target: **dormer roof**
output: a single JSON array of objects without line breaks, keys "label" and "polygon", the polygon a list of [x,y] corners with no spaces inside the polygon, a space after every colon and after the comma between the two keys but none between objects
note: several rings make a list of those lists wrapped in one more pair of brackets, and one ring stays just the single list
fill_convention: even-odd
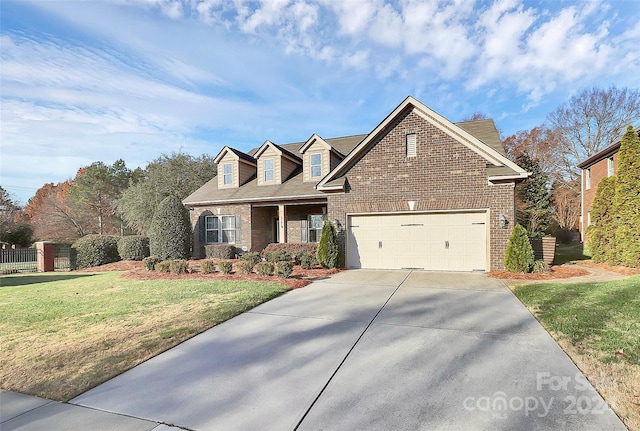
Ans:
[{"label": "dormer roof", "polygon": [[290,151],[268,140],[267,139],[259,149],[254,153],[253,158],[257,159],[269,148],[271,148],[277,152],[281,156],[286,158],[299,165],[303,164],[302,163],[302,159]]},{"label": "dormer roof", "polygon": [[318,143],[325,147],[328,150],[333,152],[339,156],[342,158],[346,157],[342,153],[332,146],[325,140],[317,134],[314,133],[298,150],[299,154],[304,154],[308,148],[312,146],[314,143]]},{"label": "dormer roof", "polygon": [[257,162],[255,158],[250,155],[240,151],[227,146],[225,146],[219,153],[213,161],[217,164],[224,158],[227,153],[231,153],[237,160],[241,160],[246,163],[253,165],[251,166],[256,166]]}]

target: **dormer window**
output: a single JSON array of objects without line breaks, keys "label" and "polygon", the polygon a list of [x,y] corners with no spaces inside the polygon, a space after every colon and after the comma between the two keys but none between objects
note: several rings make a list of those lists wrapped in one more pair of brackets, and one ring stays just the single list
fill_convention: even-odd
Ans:
[{"label": "dormer window", "polygon": [[264,181],[267,182],[272,182],[274,179],[274,160],[272,159],[268,159],[264,160]]},{"label": "dormer window", "polygon": [[226,185],[231,185],[233,182],[233,167],[231,163],[225,163],[223,167],[223,184]]},{"label": "dormer window", "polygon": [[313,178],[322,176],[322,154],[311,154],[310,156],[311,172],[311,177]]}]

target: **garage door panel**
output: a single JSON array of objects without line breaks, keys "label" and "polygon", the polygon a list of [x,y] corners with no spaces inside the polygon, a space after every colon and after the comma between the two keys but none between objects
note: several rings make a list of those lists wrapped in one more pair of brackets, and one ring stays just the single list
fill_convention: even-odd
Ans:
[{"label": "garage door panel", "polygon": [[403,268],[421,268],[429,270],[444,270],[461,271],[486,270],[486,212],[468,213],[438,213],[356,216],[350,218],[348,230],[348,254],[347,263],[349,267],[364,268],[398,269]]}]

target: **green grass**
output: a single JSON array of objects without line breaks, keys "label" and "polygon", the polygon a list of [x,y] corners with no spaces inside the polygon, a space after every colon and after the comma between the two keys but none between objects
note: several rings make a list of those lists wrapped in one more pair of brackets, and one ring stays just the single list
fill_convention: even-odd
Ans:
[{"label": "green grass", "polygon": [[559,265],[572,261],[587,260],[591,259],[590,253],[585,245],[581,243],[576,244],[557,244],[555,251],[554,264]]},{"label": "green grass", "polygon": [[0,277],[0,384],[3,388],[65,401],[206,329],[245,311],[286,291],[288,287],[277,283],[197,279],[188,280],[135,280],[120,278],[120,272],[94,274],[76,273],[47,273],[4,276]]},{"label": "green grass", "polygon": [[[522,302],[535,312],[536,316],[547,330],[566,336],[572,344],[587,352],[592,352],[603,362],[626,361],[631,364],[640,365],[640,275],[623,280],[595,283],[562,284],[558,283],[521,285],[515,288],[514,292]],[[615,355],[621,348],[624,352],[624,356]]]}]

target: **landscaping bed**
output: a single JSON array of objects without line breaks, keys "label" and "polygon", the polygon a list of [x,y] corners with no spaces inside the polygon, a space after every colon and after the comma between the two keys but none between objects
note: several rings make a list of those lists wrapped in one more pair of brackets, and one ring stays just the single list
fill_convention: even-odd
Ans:
[{"label": "landscaping bed", "polygon": [[589,275],[590,271],[584,268],[577,267],[576,265],[561,265],[559,266],[550,266],[550,273],[520,273],[503,270],[494,270],[487,273],[490,277],[501,279],[524,280],[545,280],[562,279]]},{"label": "landscaping bed", "polygon": [[268,281],[283,284],[292,289],[303,287],[315,280],[330,276],[340,271],[339,269],[327,269],[318,267],[309,269],[304,269],[299,266],[294,266],[293,272],[290,277],[284,278],[273,276],[267,277],[261,276],[255,273],[247,274],[240,274],[237,268],[241,262],[237,260],[233,263],[234,269],[232,273],[227,275],[218,272],[207,274],[203,274],[200,270],[200,265],[203,260],[190,260],[188,263],[188,273],[182,274],[160,273],[144,269],[142,263],[138,261],[121,261],[90,268],[83,269],[76,272],[98,272],[125,271],[120,277],[135,280],[227,280],[249,280],[263,282]]}]

